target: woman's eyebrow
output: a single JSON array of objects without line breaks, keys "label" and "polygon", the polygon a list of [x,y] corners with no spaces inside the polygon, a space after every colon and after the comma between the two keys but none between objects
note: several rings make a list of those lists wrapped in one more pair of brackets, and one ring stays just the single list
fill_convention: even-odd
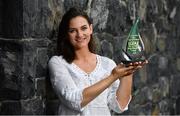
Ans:
[{"label": "woman's eyebrow", "polygon": [[[79,28],[86,27],[87,27],[87,25],[83,25]],[[68,29],[77,29],[72,27],[71,27]]]},{"label": "woman's eyebrow", "polygon": [[84,26],[80,26],[82,27],[86,27],[88,25],[82,25]]}]

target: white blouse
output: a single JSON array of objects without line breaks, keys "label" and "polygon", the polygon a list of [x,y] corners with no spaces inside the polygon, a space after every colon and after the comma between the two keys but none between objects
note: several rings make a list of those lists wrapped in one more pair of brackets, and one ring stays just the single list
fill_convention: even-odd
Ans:
[{"label": "white blouse", "polygon": [[[110,74],[112,70],[116,65],[114,61],[106,57],[96,55],[97,60],[97,64],[95,68],[92,72],[88,74],[81,69],[75,64],[73,63],[69,64],[62,56],[53,56],[50,60],[48,64],[50,75],[52,85],[61,102],[59,108],[58,114],[61,115],[80,115],[85,116],[90,115],[88,116],[103,115],[108,115],[110,116],[110,110],[112,110],[118,113],[120,113],[128,109],[128,102],[127,106],[123,109],[121,108],[116,99],[116,91],[119,85],[119,80],[118,80],[112,84],[109,88],[104,91],[98,96],[83,108],[80,105],[83,98],[82,93],[85,88],[94,84],[106,77]],[[130,102],[131,98],[129,101]]]}]

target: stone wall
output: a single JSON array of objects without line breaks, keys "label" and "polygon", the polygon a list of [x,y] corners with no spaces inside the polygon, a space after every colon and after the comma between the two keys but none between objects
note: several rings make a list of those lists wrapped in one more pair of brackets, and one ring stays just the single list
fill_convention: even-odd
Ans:
[{"label": "stone wall", "polygon": [[95,0],[15,0],[1,0],[0,3],[0,78],[0,114],[56,114],[59,102],[57,97],[54,93],[49,82],[49,78],[47,68],[47,63],[50,57],[54,54],[54,50],[56,45],[57,28],[62,16],[66,10],[72,6],[78,6],[87,11],[87,13],[93,18],[94,36],[97,42],[97,52],[102,55],[112,58],[118,63],[120,62],[119,55],[122,45],[122,41],[126,38],[132,24],[137,15],[141,17],[141,22],[139,28],[143,38],[146,48],[146,55],[149,59],[149,64],[142,69],[135,73],[133,89],[133,98],[128,110],[122,114],[152,115],[158,114],[156,115],[180,114],[180,91],[179,87],[180,67],[180,54],[178,51],[180,48],[180,12],[178,12],[180,8],[180,0]]}]

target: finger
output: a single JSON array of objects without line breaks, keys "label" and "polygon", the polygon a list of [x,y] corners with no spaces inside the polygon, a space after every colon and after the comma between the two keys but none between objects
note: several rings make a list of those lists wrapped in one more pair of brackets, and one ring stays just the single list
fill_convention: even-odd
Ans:
[{"label": "finger", "polygon": [[123,65],[122,61],[120,64]]},{"label": "finger", "polygon": [[133,71],[134,72],[143,67],[141,65],[137,65],[139,66],[136,66],[132,69]]},{"label": "finger", "polygon": [[134,63],[129,63],[128,66],[132,66],[133,64]]},{"label": "finger", "polygon": [[121,63],[116,66],[119,68],[124,67],[124,65],[125,64]]},{"label": "finger", "polygon": [[134,66],[129,66],[124,68],[127,70],[131,70],[135,68]]},{"label": "finger", "polygon": [[148,64],[150,62],[147,60],[145,60],[145,64]]},{"label": "finger", "polygon": [[138,65],[143,63],[141,62],[143,61],[141,61],[137,62]]},{"label": "finger", "polygon": [[142,68],[142,66],[137,66],[137,70],[138,69]]},{"label": "finger", "polygon": [[135,62],[131,65],[136,66],[140,64],[140,62]]},{"label": "finger", "polygon": [[145,65],[148,64],[148,60],[145,60],[142,64],[143,67]]},{"label": "finger", "polygon": [[139,61],[137,66],[142,66],[148,63],[148,61],[146,59],[145,61],[141,62],[143,61]]},{"label": "finger", "polygon": [[136,71],[132,70],[129,70],[131,71],[127,71],[124,76],[130,75],[134,73]]},{"label": "finger", "polygon": [[129,67],[124,70],[124,72],[131,72],[131,73],[135,71],[136,69],[136,67],[132,66]]}]

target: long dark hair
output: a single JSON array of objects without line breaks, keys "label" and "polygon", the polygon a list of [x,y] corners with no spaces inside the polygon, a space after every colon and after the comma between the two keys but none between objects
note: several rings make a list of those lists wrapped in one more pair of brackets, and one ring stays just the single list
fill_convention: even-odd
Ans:
[{"label": "long dark hair", "polygon": [[[82,16],[83,17],[88,21],[89,25],[92,24],[92,21],[84,11],[79,8],[75,7],[71,8],[66,12],[62,18],[61,22],[59,26],[58,36],[57,43],[57,49],[58,55],[62,55],[65,60],[71,64],[75,57],[75,50],[71,43],[70,42],[68,38],[68,35],[69,23],[71,19],[78,16]],[[95,53],[96,49],[95,51],[95,43],[93,38],[91,34],[91,38],[90,41],[88,45],[90,52]]]}]

